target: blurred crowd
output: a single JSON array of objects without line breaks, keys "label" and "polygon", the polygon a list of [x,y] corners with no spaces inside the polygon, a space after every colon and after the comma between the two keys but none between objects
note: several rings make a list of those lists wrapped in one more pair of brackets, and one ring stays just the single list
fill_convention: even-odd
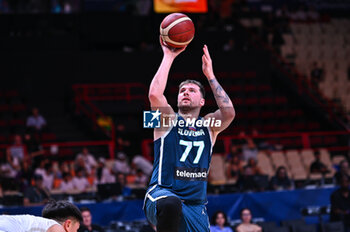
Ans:
[{"label": "blurred crowd", "polygon": [[[232,184],[236,186],[238,190],[242,192],[272,190],[290,190],[298,187],[292,178],[288,174],[287,167],[283,166],[276,167],[276,173],[268,179],[269,173],[258,162],[258,153],[263,150],[269,157],[273,151],[282,149],[282,145],[273,144],[269,143],[263,139],[257,138],[258,132],[253,130],[252,134],[248,135],[242,131],[240,134],[241,139],[235,140],[235,144],[231,145],[230,152],[225,156],[226,176],[227,184]],[[320,152],[317,149],[314,153],[314,159],[308,168],[308,175],[319,174],[321,177],[324,184],[325,175],[331,172],[326,165],[321,160]],[[344,175],[350,178],[350,170],[348,161],[345,156],[341,162],[334,167],[337,170],[330,182],[332,184],[340,184],[341,177]]]},{"label": "blurred crowd", "polygon": [[[19,134],[13,135],[13,143],[6,148],[5,153],[0,159],[0,200],[5,194],[18,193],[23,194],[23,204],[27,206],[44,204],[53,195],[62,194],[73,195],[91,192],[98,192],[98,185],[110,185],[117,184],[121,192],[115,192],[116,196],[107,196],[116,198],[118,193],[120,199],[130,197],[131,193],[131,188],[140,188],[144,189],[148,183],[153,167],[149,161],[133,152],[132,144],[126,134],[124,133],[125,129],[122,124],[117,125],[116,147],[117,151],[115,159],[107,159],[99,154],[92,154],[87,147],[82,147],[81,151],[72,157],[61,158],[58,145],[53,145],[45,148],[41,145],[44,134],[50,127],[45,119],[39,112],[38,108],[33,108],[31,113],[27,118],[23,135]],[[133,156],[129,156],[132,152]]]},{"label": "blurred crowd", "polygon": [[[92,154],[88,147],[84,147],[70,159],[62,159],[54,155],[57,149],[44,150],[40,143],[40,133],[49,127],[44,117],[39,113],[38,109],[34,108],[31,115],[27,118],[27,129],[24,136],[16,134],[13,138],[13,144],[7,148],[5,156],[0,161],[0,199],[4,192],[15,191],[23,194],[23,205],[30,205],[44,204],[52,195],[63,194],[69,195],[93,192],[98,192],[100,185],[117,185],[121,189],[112,196],[108,195],[116,200],[130,197],[133,189],[145,189],[148,184],[153,168],[152,163],[140,155],[132,156],[135,145],[131,145],[131,140],[123,134],[124,128],[122,124],[117,126],[116,150],[117,150],[115,159],[107,159],[97,154]],[[289,177],[286,166],[276,167],[276,173],[268,179],[268,174],[258,162],[258,153],[263,150],[269,155],[274,151],[282,149],[279,144],[272,144],[258,137],[258,131],[254,130],[249,135],[244,132],[240,133],[239,137],[230,148],[230,152],[225,157],[225,172],[227,184],[236,186],[235,191],[242,192],[272,190],[290,190],[296,187],[293,179]],[[325,176],[329,171],[326,166],[320,159],[320,153],[316,150],[314,159],[309,168],[309,173],[318,173]],[[334,176],[334,183],[339,183],[343,175],[350,176],[349,162],[345,158],[340,163]],[[211,174],[208,180],[211,181]]]},{"label": "blurred crowd", "polygon": [[0,172],[1,186],[3,191],[19,191],[23,193],[24,200],[23,203],[25,206],[43,204],[49,199],[51,194],[77,194],[89,192],[96,192],[98,189],[98,185],[109,184],[119,184],[121,188],[121,196],[126,197],[130,196],[131,192],[131,188],[145,188],[148,183],[151,172],[153,167],[152,164],[141,156],[135,156],[130,163],[125,153],[119,151],[115,160],[107,160],[102,157],[98,158],[89,152],[88,148],[84,147],[80,153],[76,155],[75,160],[62,161],[54,159],[50,156],[44,154],[42,150],[35,151],[25,156],[24,148],[21,136],[15,135],[15,144],[7,149],[6,159],[0,165]]}]

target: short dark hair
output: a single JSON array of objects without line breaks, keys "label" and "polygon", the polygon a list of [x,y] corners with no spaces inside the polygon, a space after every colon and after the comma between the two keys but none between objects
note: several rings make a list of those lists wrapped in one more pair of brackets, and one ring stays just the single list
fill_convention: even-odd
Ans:
[{"label": "short dark hair", "polygon": [[85,211],[87,211],[91,213],[90,209],[87,207],[81,207],[80,210],[81,213]]},{"label": "short dark hair", "polygon": [[203,85],[198,81],[189,79],[186,80],[180,83],[179,88],[180,90],[182,86],[186,84],[196,84],[199,88],[203,98],[205,98],[205,89]]},{"label": "short dark hair", "polygon": [[211,223],[212,225],[216,225],[216,220],[218,215],[221,214],[223,215],[225,221],[224,226],[227,226],[228,224],[227,216],[224,211],[218,210],[220,211],[216,211],[212,217],[211,219]]},{"label": "short dark hair", "polygon": [[67,201],[57,201],[51,200],[44,208],[42,212],[42,216],[45,218],[52,219],[60,223],[62,223],[66,220],[70,218],[74,218],[78,221],[83,221],[82,216],[80,210],[73,204]]}]

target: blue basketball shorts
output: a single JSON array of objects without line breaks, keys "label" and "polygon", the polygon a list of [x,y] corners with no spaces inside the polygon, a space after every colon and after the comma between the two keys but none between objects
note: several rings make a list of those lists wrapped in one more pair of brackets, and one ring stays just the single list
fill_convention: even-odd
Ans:
[{"label": "blue basketball shorts", "polygon": [[[210,232],[210,225],[208,216],[206,208],[204,204],[187,204],[182,200],[182,216],[179,229],[179,232]],[[148,221],[154,225],[157,225],[157,200],[172,196],[178,197],[177,195],[171,192],[167,189],[154,185],[149,188],[146,194],[144,202],[144,211]]]}]

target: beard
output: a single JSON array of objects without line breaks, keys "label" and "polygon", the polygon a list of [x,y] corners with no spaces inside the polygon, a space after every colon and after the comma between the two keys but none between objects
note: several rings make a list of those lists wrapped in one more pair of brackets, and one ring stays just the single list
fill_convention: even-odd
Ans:
[{"label": "beard", "polygon": [[184,114],[189,114],[194,111],[197,111],[195,110],[202,108],[199,106],[194,106],[191,104],[187,105],[178,105],[178,108],[179,112],[183,113]]},{"label": "beard", "polygon": [[193,107],[190,105],[178,105],[179,112],[180,111],[183,113],[189,112],[195,107]]}]

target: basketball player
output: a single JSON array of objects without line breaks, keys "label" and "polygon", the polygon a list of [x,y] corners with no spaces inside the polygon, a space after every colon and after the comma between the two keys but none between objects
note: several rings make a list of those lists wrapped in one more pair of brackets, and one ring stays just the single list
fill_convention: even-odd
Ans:
[{"label": "basketball player", "polygon": [[29,215],[4,215],[0,216],[0,232],[41,232],[77,232],[78,229],[82,220],[81,212],[79,210],[76,206],[66,201],[50,201],[45,207],[42,212],[42,217],[35,216]]},{"label": "basketball player", "polygon": [[[161,64],[150,85],[149,98],[152,110],[160,110],[161,127],[154,129],[154,167],[149,188],[145,197],[144,209],[147,219],[157,227],[157,232],[204,232],[209,231],[209,222],[206,207],[207,178],[212,151],[217,135],[231,123],[235,116],[235,111],[230,99],[216,79],[213,72],[212,61],[207,46],[203,46],[202,69],[204,74],[208,80],[219,108],[218,110],[203,117],[199,117],[200,110],[205,103],[205,93],[202,84],[194,80],[186,80],[180,84],[177,100],[178,113],[174,112],[164,95],[169,72],[173,61],[185,48],[178,50],[169,49],[161,40],[161,45],[164,55]],[[212,119],[219,120],[221,124],[205,126],[200,123]],[[166,126],[167,122],[171,120],[178,123],[170,123],[172,126]],[[196,123],[192,124],[185,123],[192,120]]]}]

